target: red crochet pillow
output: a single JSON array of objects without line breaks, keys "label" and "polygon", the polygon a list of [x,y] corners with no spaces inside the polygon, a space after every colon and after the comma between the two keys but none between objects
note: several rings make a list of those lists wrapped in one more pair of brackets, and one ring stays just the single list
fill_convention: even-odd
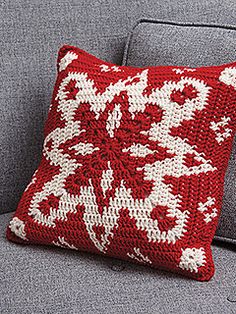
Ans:
[{"label": "red crochet pillow", "polygon": [[99,253],[181,273],[198,280],[208,280],[214,275],[214,266],[210,247],[216,228],[221,206],[225,173],[235,130],[236,94],[236,63],[218,66],[197,68],[179,67],[158,67],[136,68],[115,65],[104,62],[75,47],[65,46],[60,49],[58,60],[58,75],[45,128],[45,139],[41,162],[30,183],[23,194],[17,210],[7,229],[7,238],[13,242],[46,244]]}]

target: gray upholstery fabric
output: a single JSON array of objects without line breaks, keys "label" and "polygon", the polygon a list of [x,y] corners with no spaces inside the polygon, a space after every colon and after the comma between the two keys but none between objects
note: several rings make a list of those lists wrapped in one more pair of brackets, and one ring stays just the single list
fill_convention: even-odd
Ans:
[{"label": "gray upholstery fabric", "polygon": [[123,60],[124,65],[138,66],[165,65],[178,65],[196,67],[210,65],[218,65],[223,63],[234,62],[235,58],[236,20],[235,21],[235,26],[227,26],[215,25],[197,24],[193,25],[185,23],[179,23],[166,21],[144,20],[139,21],[131,32],[125,50]]},{"label": "gray upholstery fabric", "polygon": [[148,314],[155,313],[197,313],[231,314],[236,312],[236,254],[232,247],[224,248],[220,246],[213,245],[214,256],[217,272],[210,282],[198,282],[173,274],[104,257],[87,254],[76,251],[38,246],[26,246],[9,243],[5,238],[5,230],[10,218],[10,214],[3,214],[0,220],[0,254],[1,258],[0,267],[0,313],[9,314],[29,314],[33,313],[62,314],[70,314],[74,313],[95,314],[143,313]]},{"label": "gray upholstery fabric", "polygon": [[236,14],[236,2],[229,0],[193,1],[185,0],[129,0],[109,0],[105,1],[79,0],[1,0],[0,7],[0,78],[1,82],[0,103],[0,212],[14,211],[21,195],[39,161],[42,142],[42,135],[43,125],[49,105],[55,77],[55,63],[57,49],[64,43],[75,45],[111,62],[121,63],[123,50],[128,32],[136,20],[144,17],[189,22],[207,22],[223,24],[234,24]]},{"label": "gray upholstery fabric", "polygon": [[[133,66],[162,65],[180,65],[193,66],[216,65],[236,61],[235,47],[236,37],[236,26],[227,27],[207,26],[191,26],[184,24],[167,23],[160,21],[150,21],[144,20],[137,23],[130,35],[127,42],[123,60],[123,64]],[[218,240],[229,241],[236,243],[236,136],[235,138],[233,149],[225,178],[224,197],[222,210],[217,231]]]}]

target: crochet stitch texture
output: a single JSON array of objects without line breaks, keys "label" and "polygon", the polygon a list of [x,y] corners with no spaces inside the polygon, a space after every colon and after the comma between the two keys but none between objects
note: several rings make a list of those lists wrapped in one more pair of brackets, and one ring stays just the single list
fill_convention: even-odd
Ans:
[{"label": "crochet stitch texture", "polygon": [[41,162],[30,183],[24,193],[7,230],[7,238],[13,242],[46,244],[99,253],[181,273],[198,280],[208,280],[214,275],[214,265],[210,246],[216,229],[222,201],[224,177],[235,131],[236,91],[236,63],[221,66],[197,68],[179,67],[158,67],[136,68],[115,65],[107,63],[75,47],[65,46],[60,49],[58,59],[58,74],[45,127],[45,138]]}]

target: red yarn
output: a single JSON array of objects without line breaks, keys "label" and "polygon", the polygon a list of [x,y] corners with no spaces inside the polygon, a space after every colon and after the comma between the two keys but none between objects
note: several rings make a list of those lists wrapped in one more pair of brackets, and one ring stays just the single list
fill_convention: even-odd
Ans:
[{"label": "red yarn", "polygon": [[104,254],[181,273],[198,280],[208,280],[214,275],[214,267],[210,245],[214,235],[220,213],[225,173],[235,131],[236,93],[236,63],[212,67],[204,67],[195,69],[180,67],[158,67],[136,68],[115,65],[104,62],[75,47],[65,46],[59,50],[58,65],[58,75],[45,128],[45,139],[41,163],[24,193],[15,214],[8,227],[7,238],[13,242],[47,244]]}]

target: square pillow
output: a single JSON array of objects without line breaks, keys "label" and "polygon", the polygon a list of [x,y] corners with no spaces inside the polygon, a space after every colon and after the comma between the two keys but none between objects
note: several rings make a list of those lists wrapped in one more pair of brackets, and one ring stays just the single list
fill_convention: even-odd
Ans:
[{"label": "square pillow", "polygon": [[41,162],[31,181],[25,191],[7,230],[7,238],[12,241],[26,244],[33,243],[53,245],[103,254],[177,272],[198,280],[208,280],[214,275],[214,265],[210,246],[215,232],[220,212],[223,192],[224,177],[235,131],[236,87],[236,63],[210,67],[194,68],[172,66],[136,68],[109,64],[75,47],[65,46],[60,49],[58,59],[58,74],[45,127],[45,138]]},{"label": "square pillow", "polygon": [[[194,67],[213,65],[218,65],[235,61],[236,26],[196,24],[163,21],[159,20],[142,19],[138,21],[129,35],[127,42],[123,60],[123,65],[144,67],[142,66],[175,65],[180,65]],[[225,177],[222,209],[216,232],[215,239],[236,244],[236,147],[236,136],[234,140],[233,148]]]}]

